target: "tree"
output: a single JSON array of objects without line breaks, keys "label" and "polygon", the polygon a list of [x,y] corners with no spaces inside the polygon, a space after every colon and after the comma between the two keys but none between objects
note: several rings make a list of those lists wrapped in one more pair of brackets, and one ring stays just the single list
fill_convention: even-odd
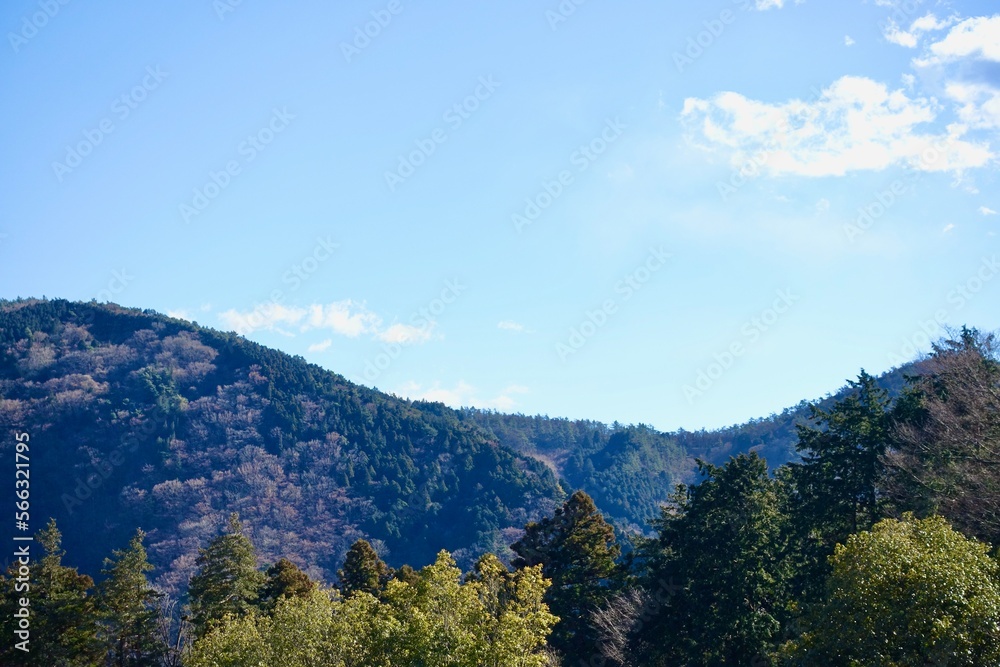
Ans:
[{"label": "tree", "polygon": [[960,667],[977,667],[1000,664],[1000,565],[988,556],[986,545],[960,535],[941,516],[920,520],[907,513],[902,521],[887,519],[839,544],[831,560],[832,569],[826,601],[805,619],[805,633],[785,647],[785,652],[797,664],[820,667],[872,667],[932,664]]},{"label": "tree", "polygon": [[[94,599],[88,593],[93,586],[91,577],[79,574],[76,569],[62,565],[61,534],[54,520],[50,519],[47,527],[36,534],[35,541],[42,545],[45,556],[29,566],[28,591],[18,587],[20,574],[14,563],[0,584],[0,625],[5,639],[0,654],[0,662],[5,665],[40,665],[66,667],[89,667],[101,664],[102,648],[98,635]],[[15,648],[14,630],[19,622],[15,617],[21,597],[29,600],[30,638],[27,652]]]},{"label": "tree", "polygon": [[797,451],[802,455],[802,462],[789,464],[786,476],[792,490],[791,508],[800,570],[797,587],[809,600],[821,593],[821,584],[828,572],[827,560],[835,545],[844,541],[849,535],[868,528],[885,515],[886,477],[884,457],[892,441],[893,417],[887,392],[879,387],[873,377],[862,370],[857,381],[848,381],[852,392],[833,406],[829,411],[811,405],[811,426],[799,425]]},{"label": "tree", "polygon": [[603,605],[621,585],[622,573],[616,562],[621,553],[611,525],[606,522],[588,494],[578,490],[550,517],[527,525],[524,536],[510,547],[518,555],[513,564],[518,568],[541,565],[544,577],[553,581],[544,598],[553,614],[559,618],[551,637],[551,645],[564,655],[567,664],[575,664],[582,659],[585,663],[600,653],[589,620],[591,613]]},{"label": "tree", "polygon": [[645,587],[648,592],[665,590],[669,595],[662,610],[642,626],[638,644],[648,652],[646,660],[655,665],[687,664],[709,666],[767,664],[776,647],[786,603],[787,564],[783,558],[783,535],[786,519],[780,509],[781,483],[769,477],[766,462],[755,453],[734,456],[722,468],[699,461],[698,466],[705,479],[695,486],[680,485],[656,525],[658,537],[641,545],[642,562],[646,563]]},{"label": "tree", "polygon": [[196,563],[200,569],[190,580],[189,594],[195,632],[200,638],[213,624],[228,615],[243,616],[254,608],[264,576],[257,568],[257,561],[254,546],[243,533],[243,527],[237,514],[233,513],[229,518],[226,532],[212,540],[206,548],[200,549]]},{"label": "tree", "polygon": [[393,572],[381,559],[367,540],[359,539],[351,546],[346,555],[343,568],[338,571],[341,592],[345,597],[349,597],[359,592],[365,592],[378,597],[384,589]]},{"label": "tree", "polygon": [[114,550],[114,559],[105,559],[105,567],[102,572],[106,577],[100,588],[101,592],[98,605],[108,652],[107,660],[109,665],[116,667],[138,667],[159,665],[166,651],[166,647],[159,635],[159,615],[158,602],[162,595],[150,586],[145,573],[154,569],[148,561],[143,542],[145,534],[140,528],[131,540],[127,550]]},{"label": "tree", "polygon": [[894,496],[900,504],[924,515],[938,512],[964,533],[995,544],[1000,543],[1000,361],[996,337],[963,327],[958,337],[935,344],[932,356],[925,362],[922,374],[911,379],[908,418],[899,425],[896,448],[888,455]]},{"label": "tree", "polygon": [[280,599],[294,597],[307,598],[316,587],[316,583],[310,579],[308,575],[286,558],[281,558],[265,572],[266,579],[259,595],[259,606],[266,613],[271,613]]}]

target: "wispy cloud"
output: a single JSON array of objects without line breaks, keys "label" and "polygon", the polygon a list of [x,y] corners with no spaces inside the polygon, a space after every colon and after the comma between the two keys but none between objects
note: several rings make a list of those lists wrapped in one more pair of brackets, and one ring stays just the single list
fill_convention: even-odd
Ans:
[{"label": "wispy cloud", "polygon": [[932,12],[912,22],[908,29],[904,30],[894,21],[889,21],[883,31],[884,38],[891,43],[908,48],[916,48],[922,35],[926,33],[941,30],[955,22],[956,18],[938,19]]},{"label": "wispy cloud", "polygon": [[497,323],[497,328],[516,333],[531,333],[523,324],[510,320],[504,320]]},{"label": "wispy cloud", "polygon": [[990,208],[986,206],[981,206],[977,209],[979,213],[984,216],[997,215],[997,211]]},{"label": "wispy cloud", "polygon": [[251,311],[238,311],[233,308],[218,315],[224,325],[242,335],[248,335],[259,330],[275,331],[291,335],[291,329],[301,332],[313,330],[323,330],[351,338],[356,338],[363,335],[385,342],[404,344],[423,343],[430,339],[434,326],[418,326],[395,323],[384,327],[382,318],[367,308],[365,304],[349,299],[325,304],[312,304],[304,307],[283,305],[272,302],[261,304]]},{"label": "wispy cloud", "polygon": [[844,44],[849,47],[854,45],[856,43],[854,39],[850,36],[849,35],[845,35],[844,40]]},{"label": "wispy cloud", "polygon": [[[728,153],[733,168],[740,167],[752,159],[762,165],[762,170],[772,175],[841,176],[853,171],[880,170],[895,165],[907,165],[923,171],[947,171],[959,173],[967,169],[985,166],[996,158],[989,144],[963,139],[966,127],[951,125],[945,133],[922,132],[917,128],[937,120],[937,103],[931,99],[909,96],[902,90],[890,90],[883,84],[865,77],[844,76],[825,89],[812,101],[793,100],[774,104],[753,100],[735,92],[722,92],[709,99],[687,98],[680,118],[688,127],[691,142],[709,150]],[[923,158],[929,152],[936,154],[934,161]]]},{"label": "wispy cloud", "polygon": [[332,339],[326,339],[321,342],[310,345],[307,347],[308,352],[322,352],[328,349],[332,344]]},{"label": "wispy cloud", "polygon": [[952,223],[949,223],[943,228],[942,233],[945,234],[951,233],[956,227],[956,225]]},{"label": "wispy cloud", "polygon": [[480,398],[475,387],[461,379],[453,388],[442,387],[438,381],[427,387],[413,381],[405,383],[396,390],[395,394],[414,400],[420,400],[444,403],[451,407],[472,407],[496,409],[503,411],[510,411],[516,407],[517,402],[514,396],[530,392],[528,388],[521,385],[511,384],[501,390],[499,394],[491,398]]}]

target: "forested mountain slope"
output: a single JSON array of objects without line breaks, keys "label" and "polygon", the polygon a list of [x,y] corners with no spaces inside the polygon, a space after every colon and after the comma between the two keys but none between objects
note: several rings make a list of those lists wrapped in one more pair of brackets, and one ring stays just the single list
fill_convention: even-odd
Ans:
[{"label": "forested mountain slope", "polygon": [[[149,551],[163,587],[177,592],[193,570],[197,549],[218,532],[230,511],[239,511],[264,560],[290,556],[330,581],[352,541],[366,536],[382,544],[389,562],[429,563],[445,547],[467,562],[487,549],[502,552],[528,521],[550,511],[564,495],[551,471],[541,462],[509,450],[441,404],[407,402],[346,381],[342,376],[239,337],[154,313],[106,305],[30,300],[0,303],[0,423],[5,434],[24,429],[31,437],[31,515],[35,529],[54,516],[64,532],[65,547],[86,571],[97,571],[109,548],[124,546],[138,525],[148,532]],[[0,442],[0,466],[13,470],[13,436]]]}]

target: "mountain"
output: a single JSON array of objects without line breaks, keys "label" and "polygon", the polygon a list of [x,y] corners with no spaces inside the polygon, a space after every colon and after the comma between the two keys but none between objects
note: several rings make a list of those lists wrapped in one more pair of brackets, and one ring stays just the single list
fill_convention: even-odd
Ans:
[{"label": "mountain", "polygon": [[[218,532],[230,511],[238,511],[265,561],[286,556],[331,582],[347,548],[360,536],[371,540],[391,565],[429,563],[440,548],[449,549],[464,566],[488,549],[503,555],[527,522],[548,514],[571,490],[584,489],[620,530],[645,531],[678,482],[693,480],[695,457],[719,464],[736,453],[756,450],[774,466],[794,458],[795,425],[807,419],[808,402],[777,415],[716,431],[663,433],[647,426],[505,414],[402,399],[351,383],[335,373],[248,340],[150,311],[59,300],[0,301],[0,464],[13,470],[14,430],[28,431],[31,438],[31,513],[34,530],[52,515],[64,532],[65,548],[84,571],[96,572],[110,549],[124,547],[137,526],[146,530],[159,585],[170,592],[183,591],[200,547]],[[904,367],[879,380],[894,393],[901,389]],[[818,401],[830,403],[843,393]]]},{"label": "mountain", "polygon": [[138,525],[148,532],[149,552],[163,588],[175,592],[184,588],[199,547],[218,532],[230,511],[238,511],[265,560],[289,556],[331,582],[349,545],[361,536],[372,539],[392,564],[433,562],[435,552],[446,547],[467,563],[484,550],[503,551],[527,522],[550,512],[565,494],[545,464],[505,447],[443,405],[402,400],[346,381],[342,376],[244,339],[155,313],[92,303],[23,300],[0,302],[0,467],[14,470],[14,429],[30,434],[32,531],[42,527],[49,516],[55,517],[64,535],[64,547],[84,571],[96,572],[111,549],[123,547]]}]

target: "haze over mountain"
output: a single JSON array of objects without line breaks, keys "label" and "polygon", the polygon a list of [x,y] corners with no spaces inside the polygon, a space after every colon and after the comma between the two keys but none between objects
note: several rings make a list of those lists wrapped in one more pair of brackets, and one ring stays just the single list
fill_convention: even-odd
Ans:
[{"label": "haze over mountain", "polygon": [[[504,554],[527,522],[547,514],[574,489],[585,489],[618,528],[643,531],[677,483],[692,478],[695,457],[718,463],[739,452],[757,450],[775,466],[794,457],[795,425],[806,417],[806,402],[778,415],[717,431],[663,433],[649,427],[513,415],[404,400],[350,382],[332,372],[243,338],[151,312],[93,303],[17,299],[0,304],[0,426],[28,430],[32,439],[33,517],[55,517],[65,534],[67,549],[85,569],[96,570],[108,547],[124,545],[137,525],[146,530],[160,585],[174,593],[184,588],[199,547],[216,534],[231,510],[240,512],[264,559],[292,556],[329,581],[351,543],[361,536],[372,540],[391,564],[428,563],[438,549],[448,548],[466,565],[488,549]],[[899,389],[902,371],[883,377],[885,387]],[[12,442],[2,443],[0,461],[12,458]]]}]

